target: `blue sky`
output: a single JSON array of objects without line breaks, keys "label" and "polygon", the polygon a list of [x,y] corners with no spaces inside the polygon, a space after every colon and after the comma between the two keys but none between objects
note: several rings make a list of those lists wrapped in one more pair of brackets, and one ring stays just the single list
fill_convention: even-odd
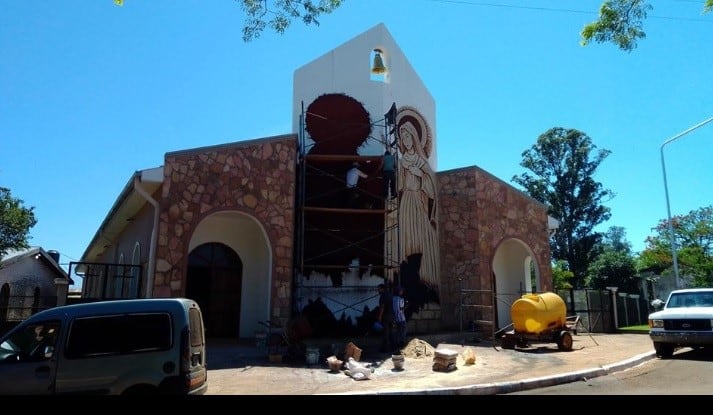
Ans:
[{"label": "blue sky", "polygon": [[[295,22],[282,36],[268,30],[250,44],[242,41],[243,12],[234,0],[126,0],[122,8],[108,0],[5,0],[0,15],[0,184],[34,209],[38,224],[31,229],[30,244],[60,251],[62,264],[79,259],[133,171],[161,166],[166,152],[291,133],[293,71],[379,23],[384,23],[437,102],[438,171],[476,165],[507,182],[526,170],[520,166],[521,154],[535,143],[538,136],[553,127],[575,128],[589,135],[598,148],[612,150],[594,178],[617,195],[606,203],[613,215],[599,230],[622,225],[635,252],[644,249],[644,239],[667,213],[660,150],[664,141],[713,116],[713,83],[710,78],[713,55],[713,14],[701,15],[703,1],[656,0],[644,27],[648,35],[631,54],[608,44],[579,45],[581,27],[596,19],[600,0],[497,0],[493,1],[381,0],[349,0],[333,14],[323,16],[318,27]],[[713,203],[713,121],[665,146],[664,151],[672,215],[683,214]]]}]

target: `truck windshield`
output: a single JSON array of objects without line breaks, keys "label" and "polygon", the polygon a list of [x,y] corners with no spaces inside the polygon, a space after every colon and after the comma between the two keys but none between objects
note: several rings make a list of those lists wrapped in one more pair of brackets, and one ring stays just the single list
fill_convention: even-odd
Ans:
[{"label": "truck windshield", "polygon": [[672,294],[666,307],[669,308],[694,307],[713,307],[713,292],[703,292],[699,293],[688,293]]}]

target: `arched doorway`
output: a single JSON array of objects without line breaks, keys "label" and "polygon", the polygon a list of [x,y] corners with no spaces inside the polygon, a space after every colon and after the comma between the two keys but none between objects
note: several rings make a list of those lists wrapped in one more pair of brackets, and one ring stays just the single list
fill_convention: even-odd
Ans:
[{"label": "arched doorway", "polygon": [[510,312],[512,304],[524,294],[535,292],[541,289],[541,282],[534,254],[528,245],[516,238],[509,238],[502,241],[496,250],[492,263],[492,268],[494,275],[494,281],[496,303],[495,308],[497,328],[501,329],[512,323]]},{"label": "arched doorway", "polygon": [[240,257],[233,249],[222,243],[211,242],[202,244],[191,251],[188,260],[188,268],[186,284],[186,296],[196,301],[202,309],[207,337],[236,337],[239,332],[241,301],[241,292],[243,273],[243,263]]}]

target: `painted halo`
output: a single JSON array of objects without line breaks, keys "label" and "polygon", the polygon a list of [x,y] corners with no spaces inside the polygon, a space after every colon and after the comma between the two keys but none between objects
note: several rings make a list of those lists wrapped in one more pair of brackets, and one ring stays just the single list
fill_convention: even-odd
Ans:
[{"label": "painted halo", "polygon": [[401,125],[407,121],[411,121],[411,122],[417,130],[419,135],[420,144],[424,154],[428,158],[430,158],[433,142],[431,131],[429,126],[420,112],[414,108],[409,106],[404,106],[399,109],[396,120],[397,130],[400,129]]}]

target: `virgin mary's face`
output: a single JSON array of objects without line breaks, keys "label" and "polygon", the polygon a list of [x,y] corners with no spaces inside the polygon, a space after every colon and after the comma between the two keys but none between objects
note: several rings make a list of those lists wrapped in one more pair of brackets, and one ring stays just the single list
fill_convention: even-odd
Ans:
[{"label": "virgin mary's face", "polygon": [[409,130],[406,128],[401,127],[400,132],[400,137],[406,149],[411,149],[413,146],[413,137]]}]

